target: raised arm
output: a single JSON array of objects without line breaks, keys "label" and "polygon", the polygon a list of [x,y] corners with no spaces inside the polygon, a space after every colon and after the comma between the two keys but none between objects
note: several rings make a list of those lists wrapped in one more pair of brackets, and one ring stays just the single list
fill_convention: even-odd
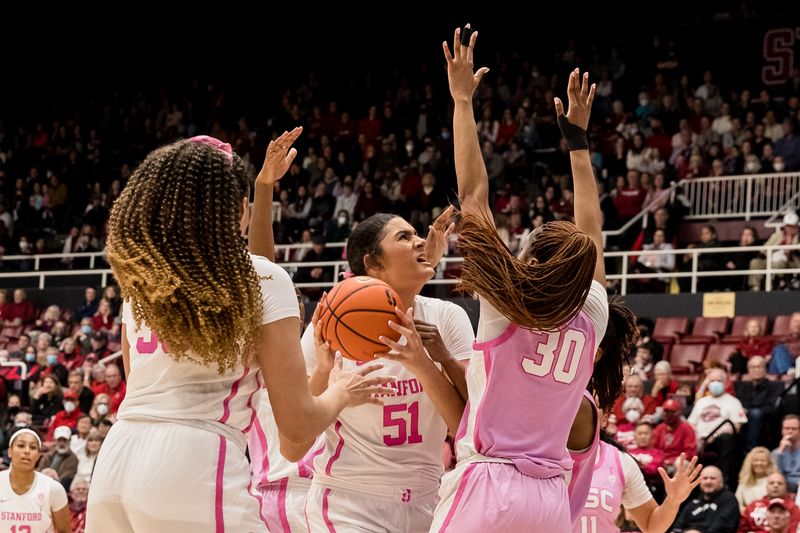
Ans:
[{"label": "raised arm", "polygon": [[271,261],[275,261],[275,249],[272,222],[272,204],[274,184],[285,174],[297,154],[297,150],[291,146],[302,132],[302,127],[296,127],[290,132],[285,132],[276,139],[269,143],[262,169],[255,180],[253,209],[249,232],[249,246],[251,253],[265,257]]},{"label": "raised arm", "polygon": [[602,234],[602,217],[599,200],[599,195],[588,149],[587,130],[596,88],[594,84],[589,86],[589,73],[584,73],[581,82],[579,69],[576,68],[569,77],[567,92],[569,108],[565,115],[563,104],[559,98],[554,98],[559,127],[569,144],[571,164],[574,184],[575,222],[578,229],[587,233],[593,240],[597,249],[597,259],[595,268],[594,279],[605,285],[605,275]]},{"label": "raised arm", "polygon": [[461,31],[458,27],[454,35],[453,50],[452,55],[447,42],[442,42],[447,66],[450,91],[454,102],[453,128],[454,132],[454,154],[459,196],[462,212],[475,214],[490,215],[488,196],[488,176],[481,152],[472,103],[473,95],[483,76],[488,72],[489,68],[483,67],[473,73],[473,52],[478,32],[472,33],[468,47],[460,43]]}]

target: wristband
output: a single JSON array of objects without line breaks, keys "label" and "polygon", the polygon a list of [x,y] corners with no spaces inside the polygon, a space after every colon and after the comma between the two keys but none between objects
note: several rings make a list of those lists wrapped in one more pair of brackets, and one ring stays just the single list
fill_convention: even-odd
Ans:
[{"label": "wristband", "polygon": [[568,146],[570,151],[589,149],[586,130],[570,122],[564,114],[560,114],[557,118],[558,125],[564,138],[567,140]]}]

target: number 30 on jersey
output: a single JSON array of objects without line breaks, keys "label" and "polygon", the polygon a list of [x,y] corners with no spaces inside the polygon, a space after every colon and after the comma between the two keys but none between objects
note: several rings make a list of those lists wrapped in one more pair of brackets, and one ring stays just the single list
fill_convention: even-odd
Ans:
[{"label": "number 30 on jersey", "polygon": [[564,331],[548,332],[539,332],[533,333],[536,343],[533,355],[523,356],[522,367],[526,373],[539,377],[544,377],[552,374],[554,381],[565,384],[570,384],[575,379],[584,347],[586,343],[586,334],[582,331],[574,329],[568,329]]}]

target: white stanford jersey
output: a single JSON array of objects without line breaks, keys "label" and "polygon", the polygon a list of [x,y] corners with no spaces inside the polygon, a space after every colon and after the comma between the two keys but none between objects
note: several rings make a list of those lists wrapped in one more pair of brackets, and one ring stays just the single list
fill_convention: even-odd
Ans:
[{"label": "white stanford jersey", "polygon": [[[315,482],[346,488],[357,487],[365,491],[401,493],[409,501],[414,501],[415,496],[437,491],[443,470],[441,452],[447,429],[445,423],[415,377],[399,363],[388,360],[378,360],[385,366],[371,376],[394,376],[398,379],[394,385],[396,396],[383,398],[384,406],[370,404],[343,409],[334,425],[325,430],[326,447],[314,460]],[[417,296],[414,307],[414,318],[436,325],[445,345],[456,359],[462,360],[470,358],[474,334],[465,310],[452,302]],[[313,324],[309,324],[301,340],[309,376],[316,366]],[[342,366],[346,370],[356,369],[357,362],[345,359]]]},{"label": "white stanford jersey", "polygon": [[[221,376],[214,364],[206,366],[187,359],[176,361],[169,355],[166,347],[159,340],[157,334],[144,324],[137,329],[129,304],[123,304],[122,319],[130,346],[130,374],[127,381],[127,393],[116,417],[121,420],[159,420],[175,422],[206,429],[224,435],[235,442],[243,451],[246,445],[244,435],[256,417],[253,394],[262,388],[263,382],[258,361],[252,360],[248,366],[238,365]],[[291,279],[281,267],[260,256],[251,256],[254,267],[259,277],[262,296],[262,325],[290,317],[299,317],[299,307]]]},{"label": "white stanford jersey", "polygon": [[11,489],[10,476],[10,470],[0,471],[0,533],[49,533],[53,531],[52,522],[52,512],[62,510],[68,503],[66,492],[63,486],[49,477],[38,472],[34,472],[34,481],[32,486],[25,494],[19,495]]},{"label": "white stanford jersey", "polygon": [[263,389],[256,394],[253,404],[256,408],[257,415],[248,434],[248,447],[253,478],[253,486],[259,488],[267,484],[287,478],[305,478],[310,480],[313,476],[313,458],[324,450],[324,437],[320,435],[305,457],[297,462],[290,462],[281,455],[279,433],[266,389]]}]

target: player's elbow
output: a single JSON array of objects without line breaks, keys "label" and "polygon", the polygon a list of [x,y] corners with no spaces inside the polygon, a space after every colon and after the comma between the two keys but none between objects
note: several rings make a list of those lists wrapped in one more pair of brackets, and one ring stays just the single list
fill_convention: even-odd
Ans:
[{"label": "player's elbow", "polygon": [[280,437],[280,454],[290,462],[296,462],[301,460],[309,450],[314,441],[314,439],[302,441],[293,441],[281,432]]}]

